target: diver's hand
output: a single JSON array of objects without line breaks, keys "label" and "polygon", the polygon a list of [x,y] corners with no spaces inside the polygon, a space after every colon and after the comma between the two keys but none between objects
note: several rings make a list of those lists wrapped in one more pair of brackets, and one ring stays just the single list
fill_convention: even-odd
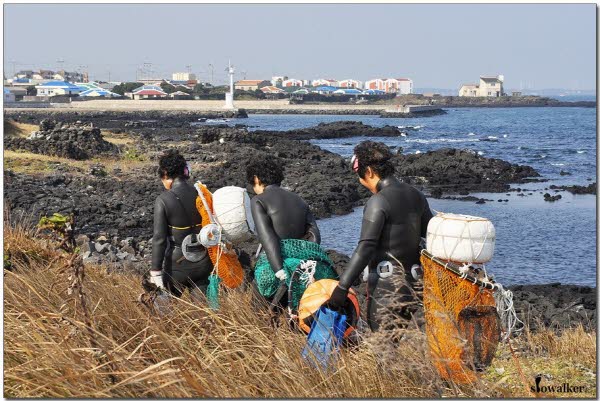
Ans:
[{"label": "diver's hand", "polygon": [[333,310],[342,310],[346,304],[348,300],[347,296],[349,290],[344,288],[339,285],[337,285],[332,294],[326,306]]},{"label": "diver's hand", "polygon": [[151,270],[150,273],[150,282],[154,284],[155,286],[161,290],[165,290],[166,289],[164,283],[163,275],[162,271],[157,271]]},{"label": "diver's hand", "polygon": [[288,279],[288,276],[285,270],[283,268],[275,273],[275,275],[279,280],[283,281]]}]

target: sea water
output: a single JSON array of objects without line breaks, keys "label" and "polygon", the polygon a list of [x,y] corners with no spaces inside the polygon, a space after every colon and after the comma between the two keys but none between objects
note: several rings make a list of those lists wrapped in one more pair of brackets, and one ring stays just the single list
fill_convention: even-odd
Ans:
[{"label": "sea water", "polygon": [[[365,139],[381,141],[397,150],[401,147],[404,153],[418,153],[448,147],[469,149],[484,156],[532,166],[549,182],[513,186],[535,190],[532,195],[518,196],[516,192],[505,194],[471,194],[493,200],[484,204],[461,201],[429,199],[430,206],[438,211],[476,215],[488,218],[495,224],[497,234],[495,254],[487,269],[503,284],[560,283],[596,286],[596,195],[574,195],[561,191],[562,199],[552,203],[542,200],[545,192],[555,195],[554,191],[545,189],[552,185],[589,184],[596,181],[596,108],[530,108],[465,108],[447,109],[448,114],[431,117],[403,119],[390,119],[377,116],[335,115],[251,115],[246,122],[250,129],[285,130],[311,127],[323,122],[346,121],[359,121],[374,126],[394,125],[404,127],[407,137],[381,138],[356,137],[310,141],[318,146],[349,158],[356,144]],[[363,208],[357,208],[352,214],[319,220],[324,246],[350,255],[358,242]],[[510,202],[496,202],[507,198]],[[561,175],[561,170],[572,175]]]}]

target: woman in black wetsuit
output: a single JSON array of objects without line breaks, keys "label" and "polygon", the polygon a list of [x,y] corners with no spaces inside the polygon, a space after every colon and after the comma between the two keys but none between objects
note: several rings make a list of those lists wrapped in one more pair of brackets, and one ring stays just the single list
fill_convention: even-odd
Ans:
[{"label": "woman in black wetsuit", "polygon": [[426,236],[427,226],[432,214],[425,196],[415,188],[394,178],[393,154],[385,144],[371,141],[363,141],[355,147],[352,163],[352,170],[356,173],[361,184],[374,194],[364,207],[360,239],[351,259],[341,275],[338,285],[332,295],[328,305],[333,308],[341,308],[347,301],[348,290],[356,281],[367,265],[368,272],[367,277],[367,321],[372,330],[403,324],[402,320],[410,320],[420,301],[415,291],[416,278],[412,274],[412,266],[419,263],[419,247],[421,238]]},{"label": "woman in black wetsuit", "polygon": [[[175,150],[169,150],[162,155],[159,160],[158,174],[166,190],[157,197],[154,208],[154,232],[152,242],[152,266],[150,272],[150,281],[160,288],[166,289],[179,298],[186,287],[192,291],[198,289],[205,293],[213,266],[206,249],[196,241],[195,235],[199,233],[202,226],[202,219],[196,207],[197,190],[187,182],[191,173],[184,157]],[[192,259],[198,261],[192,262],[184,257],[182,249],[182,244],[185,238],[191,234],[192,244],[188,248],[193,255]]]},{"label": "woman in black wetsuit", "polygon": [[277,278],[281,280],[287,279],[286,273],[283,269],[283,260],[281,255],[280,240],[289,239],[303,239],[319,244],[321,240],[319,231],[314,217],[305,201],[298,195],[280,187],[283,178],[283,166],[271,158],[261,158],[253,161],[247,165],[246,173],[248,182],[256,193],[251,202],[251,211],[259,241]]}]

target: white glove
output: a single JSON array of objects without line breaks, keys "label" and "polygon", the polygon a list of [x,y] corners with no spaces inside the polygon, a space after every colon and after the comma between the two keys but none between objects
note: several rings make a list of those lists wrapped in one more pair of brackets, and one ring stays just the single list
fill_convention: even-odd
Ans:
[{"label": "white glove", "polygon": [[155,271],[151,270],[150,273],[150,282],[154,284],[159,288],[161,289],[165,289],[165,288],[162,271]]},{"label": "white glove", "polygon": [[275,273],[275,275],[279,280],[283,281],[288,279],[288,276],[285,270],[283,268]]}]

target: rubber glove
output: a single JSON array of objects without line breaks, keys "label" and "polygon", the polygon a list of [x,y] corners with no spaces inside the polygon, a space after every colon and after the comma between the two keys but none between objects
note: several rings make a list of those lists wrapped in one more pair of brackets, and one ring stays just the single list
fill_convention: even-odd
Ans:
[{"label": "rubber glove", "polygon": [[345,306],[348,300],[347,296],[349,290],[344,288],[339,285],[337,285],[332,294],[327,304],[330,309],[338,311],[342,310]]},{"label": "rubber glove", "polygon": [[165,290],[163,275],[162,271],[157,271],[151,270],[150,273],[150,282],[157,286],[160,290]]}]

